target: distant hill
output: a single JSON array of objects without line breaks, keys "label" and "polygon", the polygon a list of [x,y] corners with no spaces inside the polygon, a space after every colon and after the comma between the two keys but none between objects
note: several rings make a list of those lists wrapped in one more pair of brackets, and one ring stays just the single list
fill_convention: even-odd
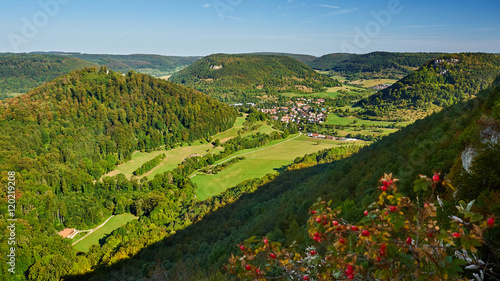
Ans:
[{"label": "distant hill", "polygon": [[309,65],[309,62],[311,62],[316,59],[318,58],[315,56],[304,54],[283,53],[269,52],[257,52],[255,53],[249,53],[252,55],[268,55],[287,56],[293,58],[308,65]]},{"label": "distant hill", "polygon": [[96,63],[102,66],[106,66],[115,71],[126,73],[131,70],[157,77],[168,76],[202,58],[197,56],[190,57],[172,56],[152,55],[144,54],[122,55],[92,54],[67,54],[70,56]]},{"label": "distant hill", "polygon": [[[92,66],[98,65],[81,59],[64,56],[45,54],[22,54],[0,53],[0,94],[13,93],[24,93],[49,81],[68,72]],[[1,95],[5,98],[7,95]]]},{"label": "distant hill", "polygon": [[382,90],[371,96],[358,102],[359,105],[372,110],[372,115],[378,115],[382,112],[396,108],[425,108],[431,105],[436,105],[441,107],[445,107],[475,97],[476,93],[489,87],[498,75],[500,75],[500,56],[492,54],[476,53],[465,53],[461,54],[449,54],[441,56],[437,59],[433,59],[424,64],[423,66],[386,89]]},{"label": "distant hill", "polygon": [[386,76],[401,77],[408,74],[416,68],[420,67],[426,62],[443,54],[441,53],[407,53],[385,52],[373,52],[366,54],[358,54],[336,53],[324,55],[311,61],[306,62],[309,66],[315,69],[325,71],[332,71],[344,76],[353,76],[362,73],[375,73],[380,72]]},{"label": "distant hill", "polygon": [[337,81],[318,73],[306,65],[289,56],[240,54],[236,55],[216,54],[203,58],[173,75],[170,81],[192,87],[224,101],[239,101],[242,95],[250,95],[260,93],[274,93],[287,91],[320,92],[324,87],[338,85]]}]

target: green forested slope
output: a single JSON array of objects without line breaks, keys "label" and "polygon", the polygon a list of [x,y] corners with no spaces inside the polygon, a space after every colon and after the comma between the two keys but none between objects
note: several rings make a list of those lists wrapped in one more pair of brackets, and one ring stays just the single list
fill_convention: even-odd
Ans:
[{"label": "green forested slope", "polygon": [[98,64],[102,66],[106,66],[115,71],[126,73],[131,70],[147,74],[157,77],[169,75],[191,64],[202,57],[191,57],[169,56],[143,54],[123,55],[90,54],[69,54],[69,56],[78,58]]},{"label": "green forested slope", "polygon": [[398,108],[424,108],[434,105],[445,107],[474,97],[478,91],[488,88],[494,80],[500,73],[500,56],[492,54],[474,53],[452,54],[442,56],[435,60],[431,60],[414,72],[408,75],[388,88],[358,102],[358,105],[362,105],[370,111],[372,115],[383,115],[388,111]]},{"label": "green forested slope", "polygon": [[206,93],[223,101],[235,101],[240,102],[248,96],[252,96],[258,93],[274,93],[286,91],[317,92],[328,86],[335,86],[338,82],[326,76],[317,73],[306,65],[290,57],[271,55],[237,55],[215,54],[199,60],[188,67],[171,76],[170,81],[189,86]]},{"label": "green forested slope", "polygon": [[35,54],[18,54],[2,53],[0,56],[0,94],[7,93],[24,93],[53,79],[69,72],[87,67],[96,66],[96,64],[76,58],[63,56]]},{"label": "green forested slope", "polygon": [[[456,196],[441,189],[441,197],[450,201],[463,199],[467,201],[475,199],[480,211],[500,216],[499,165],[494,165],[500,157],[499,145],[494,143],[477,144],[484,131],[498,130],[500,122],[500,88],[493,88],[479,94],[476,99],[454,105],[415,123],[361,150],[348,158],[342,159],[334,154],[341,152],[319,153],[300,159],[295,162],[317,162],[322,164],[303,169],[288,171],[274,178],[248,182],[211,199],[194,205],[178,223],[187,219],[197,221],[195,213],[202,214],[208,209],[220,208],[184,230],[178,230],[174,235],[147,248],[114,265],[97,269],[93,274],[74,276],[69,279],[80,280],[117,280],[146,278],[150,276],[157,276],[159,280],[223,280],[228,277],[221,274],[231,252],[238,252],[238,243],[252,236],[263,237],[288,245],[294,241],[303,247],[312,242],[304,230],[309,208],[318,197],[333,201],[333,206],[342,206],[342,217],[349,221],[356,222],[363,216],[363,211],[377,194],[377,182],[384,173],[392,173],[401,180],[397,187],[408,196],[414,196],[412,182],[422,174],[430,174],[437,170],[459,190]],[[497,225],[485,235],[488,247],[480,249],[493,264],[500,259],[495,253],[500,247],[499,240],[500,230]],[[462,152],[475,142],[478,151],[478,159],[472,162],[471,173],[467,173],[462,166]],[[123,242],[116,251],[123,256],[132,248]],[[130,225],[127,230],[132,233],[135,229]],[[240,195],[241,190],[246,190],[248,194]]]},{"label": "green forested slope", "polygon": [[[232,127],[237,113],[228,106],[214,100],[203,94],[176,84],[133,72],[123,75],[105,69],[86,68],[60,77],[19,97],[0,101],[0,165],[2,186],[7,186],[8,171],[15,172],[17,253],[16,280],[58,280],[61,275],[73,270],[73,264],[77,264],[79,259],[72,249],[68,239],[64,240],[56,233],[63,228],[90,229],[100,224],[112,214],[131,212],[137,215],[148,214],[161,203],[173,216],[184,202],[194,200],[194,187],[190,180],[174,173],[165,174],[150,182],[129,181],[122,175],[97,181],[100,177],[121,162],[129,160],[132,151],[158,149],[205,138]],[[7,187],[0,190],[0,211],[7,215]],[[0,238],[0,246],[3,253],[8,251],[7,237],[3,234]],[[7,264],[4,255],[0,266],[0,276],[7,276]],[[6,229],[6,220],[2,220],[0,227]],[[80,270],[87,268],[83,264]]]},{"label": "green forested slope", "polygon": [[385,74],[398,75],[405,75],[410,73],[413,69],[422,66],[425,62],[443,55],[440,53],[405,53],[383,52],[374,52],[366,54],[358,54],[336,53],[325,55],[305,63],[315,69],[326,71],[334,71],[341,75],[350,76],[365,72],[373,72],[371,73],[384,72]]}]

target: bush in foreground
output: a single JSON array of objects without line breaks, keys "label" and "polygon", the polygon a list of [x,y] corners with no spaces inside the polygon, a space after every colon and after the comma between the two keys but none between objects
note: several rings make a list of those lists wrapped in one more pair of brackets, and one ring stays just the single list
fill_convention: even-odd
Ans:
[{"label": "bush in foreground", "polygon": [[477,248],[483,244],[483,232],[495,224],[493,216],[486,219],[482,215],[471,211],[474,201],[467,203],[460,201],[456,211],[450,214],[435,191],[439,185],[454,189],[447,180],[442,181],[437,173],[431,179],[423,175],[415,181],[414,191],[418,194],[414,202],[399,192],[395,184],[398,180],[387,174],[380,180],[380,193],[377,201],[371,204],[364,213],[365,217],[357,223],[351,223],[339,217],[340,208],[330,208],[331,202],[319,201],[312,206],[308,234],[315,244],[300,251],[300,245],[293,244],[287,248],[278,243],[254,237],[250,238],[240,245],[241,256],[232,256],[226,267],[229,273],[243,280],[265,280],[269,279],[298,280],[437,280],[464,278],[464,268],[479,281],[495,275],[495,265],[486,263],[478,257]]}]

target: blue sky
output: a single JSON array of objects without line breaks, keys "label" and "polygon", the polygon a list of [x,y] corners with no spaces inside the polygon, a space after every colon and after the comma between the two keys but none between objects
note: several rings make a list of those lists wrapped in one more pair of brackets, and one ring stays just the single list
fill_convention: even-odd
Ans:
[{"label": "blue sky", "polygon": [[500,52],[500,0],[479,0],[475,1],[449,0],[432,1],[424,0],[197,0],[104,0],[23,0],[23,1],[0,1],[0,52],[63,51],[70,52],[124,54],[143,53],[169,55],[206,55],[214,53],[277,52],[301,53],[319,56],[328,53],[343,52],[366,53],[373,51],[396,51],[409,52],[428,51],[451,52]]}]

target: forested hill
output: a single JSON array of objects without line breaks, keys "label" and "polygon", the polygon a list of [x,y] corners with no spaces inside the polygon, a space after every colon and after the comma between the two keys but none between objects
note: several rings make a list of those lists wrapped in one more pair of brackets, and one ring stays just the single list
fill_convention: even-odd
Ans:
[{"label": "forested hill", "polygon": [[[421,174],[432,175],[433,171],[440,172],[442,178],[449,179],[458,192],[438,188],[439,196],[444,200],[447,211],[461,200],[470,201],[476,198],[475,211],[500,217],[499,165],[500,153],[499,145],[486,141],[479,141],[486,136],[499,134],[500,114],[500,88],[492,88],[479,94],[478,98],[454,105],[404,128],[361,150],[349,158],[340,160],[334,156],[338,151],[332,150],[314,154],[294,161],[309,168],[287,171],[271,181],[267,178],[247,182],[199,204],[176,223],[183,223],[190,213],[199,221],[184,230],[179,230],[172,236],[134,254],[123,254],[133,252],[136,242],[123,233],[132,232],[134,228],[130,226],[109,238],[110,241],[123,241],[115,252],[104,256],[103,260],[112,260],[116,257],[130,257],[108,267],[97,268],[92,274],[75,276],[69,280],[137,280],[154,276],[158,280],[232,280],[220,272],[232,253],[241,254],[238,244],[244,240],[253,236],[258,240],[264,237],[288,246],[295,241],[302,251],[311,244],[325,252],[328,245],[315,243],[308,235],[306,226],[312,204],[320,197],[326,201],[332,200],[332,209],[338,206],[342,207],[341,217],[350,223],[356,223],[364,217],[363,212],[369,204],[378,198],[379,179],[386,173],[393,173],[394,177],[400,179],[398,189],[414,199],[413,183]],[[493,264],[500,264],[498,255],[500,226],[496,225],[484,235],[486,247],[480,249],[482,259]],[[473,146],[476,155],[475,160],[462,159],[462,153]],[[439,214],[439,223],[450,223],[446,213]],[[202,218],[196,216],[218,207],[217,211]],[[153,235],[147,234],[140,238],[144,240],[153,239]],[[248,193],[241,195],[242,190]]]},{"label": "forested hill", "polygon": [[41,54],[22,54],[0,53],[0,94],[13,93],[24,93],[53,79],[69,72],[87,67],[98,65],[81,59],[64,56]]},{"label": "forested hill", "polygon": [[[16,169],[36,172],[54,191],[62,188],[81,189],[86,182],[99,178],[120,161],[128,160],[133,151],[155,149],[165,145],[169,147],[181,142],[189,142],[215,134],[232,127],[237,113],[229,107],[210,98],[203,94],[176,84],[142,74],[130,72],[125,76],[105,69],[86,68],[60,77],[22,96],[0,102],[0,123],[2,155],[0,163],[2,170]],[[77,182],[70,181],[67,176],[79,174]],[[67,186],[63,188],[60,184],[65,178]],[[47,161],[53,165],[46,165]],[[29,167],[24,165],[30,163]]]},{"label": "forested hill", "polygon": [[428,61],[442,55],[442,53],[407,53],[385,52],[374,52],[366,54],[358,54],[338,53],[328,54],[305,63],[315,69],[326,71],[333,71],[340,75],[347,76],[352,76],[364,72],[389,74],[395,76],[408,74]]},{"label": "forested hill", "polygon": [[318,58],[315,56],[303,54],[286,53],[266,52],[257,52],[255,53],[251,53],[249,54],[256,55],[268,55],[287,56],[293,58],[307,65],[309,65],[309,61],[310,62]]},{"label": "forested hill", "polygon": [[183,68],[191,64],[201,58],[196,56],[185,57],[177,56],[168,56],[144,54],[122,55],[92,54],[75,54],[71,53],[67,55],[96,63],[102,66],[106,66],[115,71],[126,73],[131,70],[151,75],[155,77],[160,77],[170,75]]},{"label": "forested hill", "polygon": [[316,92],[321,91],[324,87],[337,85],[338,82],[328,77],[317,73],[312,69],[306,65],[290,57],[273,55],[254,55],[248,54],[240,55],[214,54],[199,60],[188,67],[171,76],[170,81],[193,87],[212,96],[224,101],[238,101],[234,96],[261,93],[276,93],[282,91],[291,91]]},{"label": "forested hill", "polygon": [[[1,183],[6,186],[8,175],[15,179],[16,257],[16,280],[59,280],[59,276],[68,272],[78,260],[68,238],[64,240],[57,233],[64,228],[91,229],[99,225],[111,215],[132,211],[130,205],[135,205],[134,214],[138,216],[143,212],[147,212],[160,201],[172,212],[187,201],[195,200],[194,187],[190,180],[180,175],[169,173],[149,182],[135,180],[129,181],[122,175],[117,176],[119,183],[104,177],[102,185],[98,179],[121,163],[130,160],[133,151],[163,149],[205,138],[234,126],[237,112],[230,107],[194,90],[143,74],[131,72],[125,75],[104,69],[87,68],[69,73],[39,87],[22,96],[0,101],[0,169],[2,176]],[[0,190],[0,210],[7,215],[7,187]],[[12,275],[7,270],[7,262],[4,255],[0,259],[0,276]],[[8,252],[7,235],[0,236],[0,251]],[[1,220],[0,229],[6,229],[7,220]]]},{"label": "forested hill", "polygon": [[358,102],[358,105],[362,105],[373,111],[371,112],[375,115],[387,108],[406,108],[410,107],[425,108],[432,104],[443,107],[475,97],[476,93],[481,90],[488,88],[494,80],[500,73],[500,56],[492,54],[476,53],[464,53],[462,54],[448,54],[429,61],[416,71],[408,75],[388,88]]}]

